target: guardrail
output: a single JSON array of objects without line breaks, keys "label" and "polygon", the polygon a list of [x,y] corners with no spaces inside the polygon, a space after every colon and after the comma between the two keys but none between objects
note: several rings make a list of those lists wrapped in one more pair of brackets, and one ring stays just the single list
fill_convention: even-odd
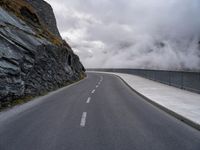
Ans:
[{"label": "guardrail", "polygon": [[177,71],[171,71],[157,70],[153,70],[135,69],[87,69],[87,71],[95,71],[114,72],[131,74],[139,76],[152,80],[162,83],[172,86],[182,89],[190,91],[197,93],[200,93],[200,72],[195,72]]}]

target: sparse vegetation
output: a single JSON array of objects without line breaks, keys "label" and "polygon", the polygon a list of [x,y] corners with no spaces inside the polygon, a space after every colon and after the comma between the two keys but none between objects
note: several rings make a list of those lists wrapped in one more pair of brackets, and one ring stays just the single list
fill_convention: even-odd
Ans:
[{"label": "sparse vegetation", "polygon": [[5,109],[13,107],[17,105],[20,105],[29,101],[33,99],[35,97],[30,96],[26,96],[26,97],[16,99],[11,101],[12,100],[8,101],[0,102],[0,111],[5,110]]},{"label": "sparse vegetation", "polygon": [[52,43],[58,46],[64,45],[63,44],[63,43],[62,39],[61,39],[49,31],[47,29],[46,25],[42,23],[41,19],[40,18],[37,14],[34,9],[30,4],[23,0],[1,0],[0,2],[0,6],[7,10],[12,12],[13,13],[18,17],[25,21],[27,23],[34,27],[34,28],[36,31],[38,37],[43,37],[50,41]]},{"label": "sparse vegetation", "polygon": [[14,107],[14,106],[23,104],[28,102],[40,96],[44,96],[48,94],[50,92],[54,91],[58,89],[69,85],[77,82],[85,78],[85,74],[83,73],[80,74],[80,79],[76,81],[69,81],[62,84],[64,85],[56,88],[54,88],[49,91],[44,91],[40,93],[38,94],[40,95],[34,96],[27,96],[20,98],[15,99],[13,100],[2,102],[0,100],[0,111],[2,111],[6,109]]}]

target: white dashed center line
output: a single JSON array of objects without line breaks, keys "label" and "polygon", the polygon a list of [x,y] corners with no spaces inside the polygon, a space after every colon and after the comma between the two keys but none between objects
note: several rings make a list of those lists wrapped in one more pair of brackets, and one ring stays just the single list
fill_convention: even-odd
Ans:
[{"label": "white dashed center line", "polygon": [[91,99],[91,97],[88,97],[87,101],[86,102],[87,104],[90,103]]},{"label": "white dashed center line", "polygon": [[[86,124],[87,112],[83,112],[81,119],[80,125],[81,127],[85,127]],[[103,80],[103,78],[101,75],[100,80],[96,86],[96,88],[98,88]],[[91,100],[91,96],[90,98],[89,96],[86,102],[88,104],[89,104]],[[95,89],[93,89],[91,93],[94,94],[95,93]]]},{"label": "white dashed center line", "polygon": [[95,92],[95,88],[91,93],[93,94]]},{"label": "white dashed center line", "polygon": [[[81,127],[85,127],[86,124],[87,112],[83,112],[81,119],[80,125]],[[101,75],[100,80],[96,86],[96,88],[98,88],[103,80],[103,78]],[[88,104],[89,104],[91,100],[91,96],[90,98],[89,96],[86,102]],[[94,94],[95,93],[95,89],[93,89],[91,93]]]},{"label": "white dashed center line", "polygon": [[83,112],[80,125],[81,127],[85,127],[86,122],[87,112]]}]

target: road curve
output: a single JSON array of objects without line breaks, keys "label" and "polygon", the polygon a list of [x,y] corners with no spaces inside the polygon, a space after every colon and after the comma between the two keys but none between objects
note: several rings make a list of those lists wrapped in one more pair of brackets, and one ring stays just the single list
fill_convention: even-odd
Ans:
[{"label": "road curve", "polygon": [[117,77],[112,75],[92,73],[88,73],[88,77],[80,82],[67,88],[64,90],[57,92],[46,98],[40,103],[7,118],[0,122],[0,150],[200,150],[200,132],[187,125],[150,104],[132,90]]}]

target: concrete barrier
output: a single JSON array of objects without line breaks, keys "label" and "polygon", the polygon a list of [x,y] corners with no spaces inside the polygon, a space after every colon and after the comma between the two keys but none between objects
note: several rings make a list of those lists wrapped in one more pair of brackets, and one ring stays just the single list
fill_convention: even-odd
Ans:
[{"label": "concrete barrier", "polygon": [[111,68],[103,69],[99,69],[95,68],[97,69],[87,69],[87,71],[98,71],[111,72],[115,72],[122,73],[131,74],[139,76],[152,80],[162,83],[179,88],[197,93],[200,93],[200,72],[195,72],[177,71],[172,71],[158,70],[154,70],[136,69],[115,69]]}]

